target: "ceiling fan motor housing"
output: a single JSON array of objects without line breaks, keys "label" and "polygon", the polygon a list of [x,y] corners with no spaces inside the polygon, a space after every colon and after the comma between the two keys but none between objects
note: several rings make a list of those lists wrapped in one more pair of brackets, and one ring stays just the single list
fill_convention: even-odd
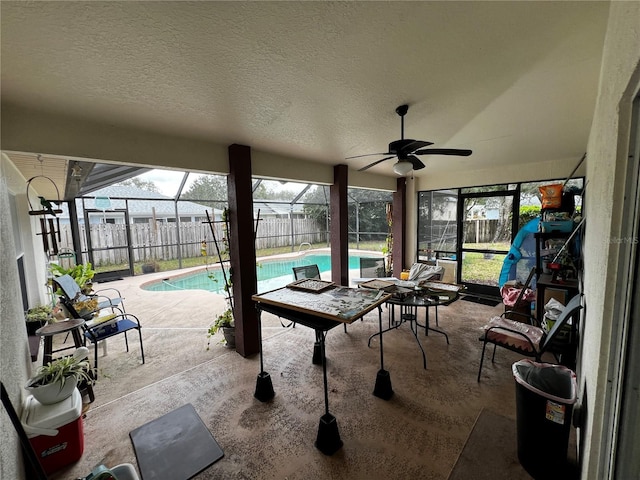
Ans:
[{"label": "ceiling fan motor housing", "polygon": [[399,140],[393,141],[389,144],[389,148],[388,152],[392,154],[408,153],[412,153],[412,151],[407,151],[404,149],[416,141],[413,139],[401,139]]}]

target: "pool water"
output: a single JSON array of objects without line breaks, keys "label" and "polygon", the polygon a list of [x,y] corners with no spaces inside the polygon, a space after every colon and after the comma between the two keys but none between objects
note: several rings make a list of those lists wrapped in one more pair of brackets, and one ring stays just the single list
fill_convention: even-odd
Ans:
[{"label": "pool water", "polygon": [[[260,262],[256,268],[258,284],[256,290],[260,293],[282,287],[294,281],[292,269],[294,267],[317,264],[321,273],[331,271],[331,259],[329,254],[308,254],[294,259],[285,259]],[[166,279],[146,285],[142,289],[152,291],[169,291],[199,289],[219,293],[224,293],[224,278],[219,268],[215,267],[208,271],[202,270],[189,275]],[[359,270],[360,258],[371,258],[371,256],[361,255],[349,256],[349,269]]]}]

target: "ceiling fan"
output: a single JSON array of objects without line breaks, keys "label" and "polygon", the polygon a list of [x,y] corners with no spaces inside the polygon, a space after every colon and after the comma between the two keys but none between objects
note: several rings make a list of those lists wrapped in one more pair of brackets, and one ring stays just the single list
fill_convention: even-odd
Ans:
[{"label": "ceiling fan", "polygon": [[404,117],[408,111],[409,105],[401,105],[394,110],[401,118],[401,139],[393,141],[389,144],[388,152],[370,154],[348,157],[345,159],[363,158],[361,157],[387,155],[386,157],[369,164],[359,169],[358,171],[364,171],[382,162],[396,157],[398,161],[393,167],[394,172],[399,175],[405,175],[414,170],[418,170],[424,168],[425,164],[416,156],[421,155],[440,155],[467,156],[471,155],[472,151],[465,149],[433,148],[423,148],[434,144],[433,142],[418,140],[404,138]]}]

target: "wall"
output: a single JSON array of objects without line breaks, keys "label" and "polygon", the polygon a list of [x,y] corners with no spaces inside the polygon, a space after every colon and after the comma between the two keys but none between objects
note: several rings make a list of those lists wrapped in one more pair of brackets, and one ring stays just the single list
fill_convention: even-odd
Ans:
[{"label": "wall", "polygon": [[606,421],[612,411],[607,408],[610,384],[608,374],[612,330],[621,320],[614,317],[618,256],[620,244],[609,240],[621,236],[622,204],[625,180],[625,169],[627,161],[630,112],[629,107],[634,93],[640,86],[640,2],[611,2],[610,13],[604,49],[598,98],[588,146],[586,201],[586,235],[584,244],[586,319],[583,331],[582,360],[579,390],[581,403],[585,405],[587,414],[585,427],[581,432],[583,475],[584,480],[606,478],[607,458],[602,453],[607,440]]},{"label": "wall", "polygon": [[[7,181],[10,176],[9,167],[2,158],[0,162],[0,235],[0,286],[0,356],[0,377],[16,410],[20,413],[24,391],[22,387],[30,375],[30,359],[25,325],[20,296],[15,293],[19,291],[19,285],[12,225],[9,206],[9,192]],[[4,409],[0,415],[0,430],[4,439],[0,442],[0,478],[20,480],[24,478],[21,462],[20,445],[12,425]]]}]

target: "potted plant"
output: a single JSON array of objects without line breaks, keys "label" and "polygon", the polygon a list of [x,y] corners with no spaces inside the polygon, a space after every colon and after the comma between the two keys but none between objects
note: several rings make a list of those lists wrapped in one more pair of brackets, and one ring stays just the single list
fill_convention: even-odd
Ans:
[{"label": "potted plant", "polygon": [[54,276],[58,277],[69,274],[74,279],[84,294],[89,295],[93,289],[92,280],[96,272],[92,267],[92,263],[88,262],[86,263],[77,265],[71,268],[65,268],[55,263],[51,263],[50,266],[52,272]]},{"label": "potted plant", "polygon": [[160,271],[160,267],[158,263],[154,260],[153,260],[145,262],[141,265],[141,269],[143,274],[158,272]]},{"label": "potted plant", "polygon": [[208,340],[207,349],[209,349],[210,341],[211,337],[221,330],[222,330],[224,339],[221,341],[231,348],[235,348],[235,329],[233,311],[229,308],[217,316],[213,324],[208,328],[207,335]]},{"label": "potted plant", "polygon": [[90,364],[86,358],[89,352],[86,347],[79,347],[73,355],[59,358],[52,361],[38,368],[35,376],[29,379],[25,386],[26,390],[33,395],[36,400],[43,404],[50,404],[57,403],[69,397],[80,382],[84,381],[88,382],[92,382],[90,371]]},{"label": "potted plant", "polygon": [[53,308],[49,305],[38,305],[40,306],[33,307],[29,309],[25,313],[26,326],[28,335],[35,335],[36,330],[47,324],[47,323],[52,317],[52,312]]}]

